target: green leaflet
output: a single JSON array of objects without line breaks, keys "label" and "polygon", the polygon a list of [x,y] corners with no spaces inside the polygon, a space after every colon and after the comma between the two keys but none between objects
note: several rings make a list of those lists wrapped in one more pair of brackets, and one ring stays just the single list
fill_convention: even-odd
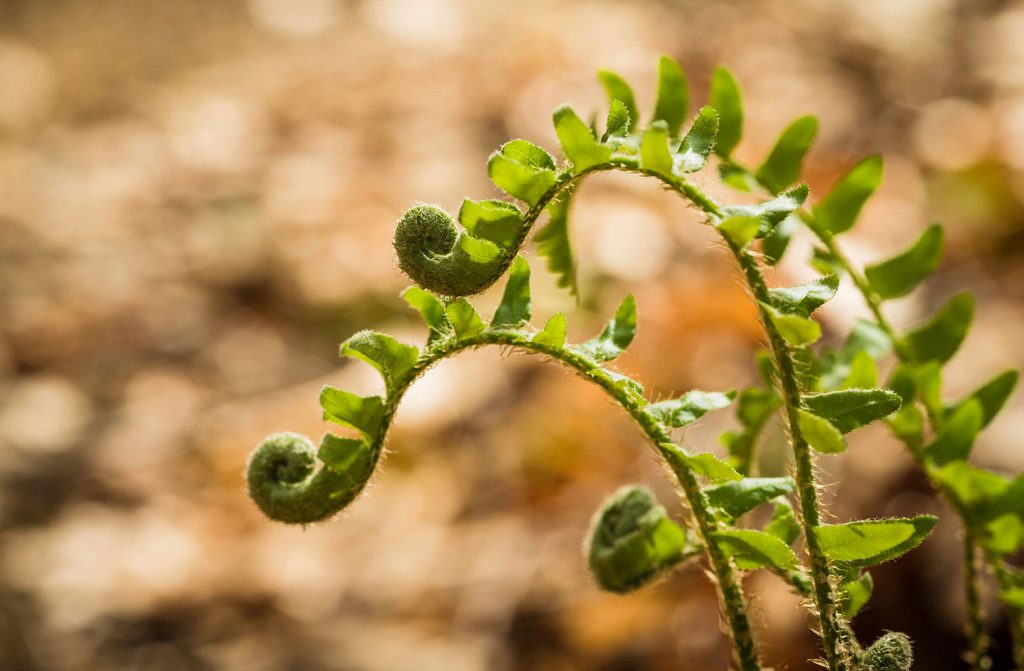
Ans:
[{"label": "green leaflet", "polygon": [[759,232],[759,237],[769,234],[777,225],[802,206],[808,195],[808,188],[804,183],[788,190],[769,200],[752,205],[734,205],[721,207],[723,217],[736,216],[750,216],[759,217],[762,221],[762,226]]},{"label": "green leaflet", "polygon": [[668,177],[672,176],[673,164],[673,159],[670,151],[667,125],[662,121],[654,121],[644,134],[641,146],[641,165],[645,170],[649,170]]},{"label": "green leaflet", "polygon": [[370,445],[366,441],[338,437],[328,433],[324,435],[317,454],[318,458],[333,472],[347,477],[352,485],[364,483],[370,478],[375,462],[373,452]]},{"label": "green leaflet", "polygon": [[473,306],[465,298],[460,298],[446,305],[446,314],[455,332],[456,339],[460,341],[478,335],[484,331],[486,327]]},{"label": "green leaflet", "polygon": [[712,76],[709,97],[711,106],[717,111],[719,118],[719,127],[717,141],[715,147],[715,153],[724,158],[728,158],[742,137],[743,117],[743,110],[741,94],[736,80],[728,70],[722,67],[717,67]]},{"label": "green leaflet", "polygon": [[675,428],[682,427],[700,418],[709,411],[724,408],[731,404],[736,395],[735,391],[727,392],[711,392],[696,390],[692,390],[679,398],[650,404],[647,409],[660,421],[670,427]]},{"label": "green leaflet", "polygon": [[787,545],[791,545],[799,536],[801,529],[800,525],[791,506],[786,502],[777,502],[774,507],[773,516],[763,531],[779,539]]},{"label": "green leaflet", "polygon": [[748,471],[753,453],[754,444],[771,415],[782,404],[778,395],[768,389],[751,387],[741,391],[738,398],[736,415],[742,426],[742,430],[738,432],[730,431],[724,432],[719,438],[719,442],[727,448],[732,462],[743,472]]},{"label": "green leaflet", "polygon": [[1009,513],[1000,516],[985,525],[981,541],[982,546],[988,551],[1000,556],[1012,555],[1018,551],[1024,543],[1024,523],[1019,514]]},{"label": "green leaflet", "polygon": [[845,270],[841,262],[825,248],[817,245],[812,248],[812,254],[809,263],[812,267],[824,274],[834,273],[838,274],[844,272]]},{"label": "green leaflet", "polygon": [[650,491],[640,486],[629,485],[620,489],[604,502],[592,521],[587,552],[589,567],[599,585],[605,590],[617,593],[626,593],[649,583],[699,549],[691,544],[684,530],[669,519],[664,508],[656,503]]},{"label": "green leaflet", "polygon": [[642,384],[636,380],[626,375],[610,370],[605,370],[604,374],[613,380],[614,385],[618,388],[623,390],[632,395],[637,402],[645,401],[643,396],[644,390]]},{"label": "green leaflet", "polygon": [[545,208],[549,215],[549,219],[546,225],[538,231],[534,237],[538,253],[546,259],[548,270],[556,275],[558,287],[568,289],[571,295],[578,296],[576,269],[568,228],[568,220],[572,199],[572,192],[566,189]]},{"label": "green leaflet", "polygon": [[670,466],[677,474],[688,470],[707,478],[711,483],[721,483],[741,480],[743,476],[736,472],[733,468],[710,453],[702,453],[695,455],[688,454],[681,448],[671,443],[663,443],[659,446],[661,452],[668,462]]},{"label": "green leaflet", "polygon": [[781,399],[773,391],[763,388],[751,387],[740,392],[737,410],[737,416],[743,425],[749,427],[763,424],[781,404]]},{"label": "green leaflet", "polygon": [[821,327],[816,321],[801,316],[786,314],[767,304],[758,302],[760,306],[775,328],[787,343],[794,346],[803,346],[817,341],[821,336]]},{"label": "green leaflet", "polygon": [[554,158],[543,149],[525,140],[517,139],[506,143],[496,152],[492,154],[488,162],[488,174],[497,187],[534,207],[554,185],[556,180],[556,164]]},{"label": "green leaflet", "polygon": [[922,363],[934,360],[944,363],[954,355],[964,340],[973,318],[974,308],[974,298],[968,293],[961,293],[953,298],[926,322],[916,327],[905,336],[905,344],[915,361]]},{"label": "green leaflet", "polygon": [[873,588],[873,580],[870,573],[864,572],[854,579],[844,582],[841,586],[841,603],[844,615],[848,618],[852,618],[866,605],[870,598]]},{"label": "green leaflet", "polygon": [[955,414],[959,408],[963,407],[967,403],[974,400],[980,403],[983,413],[981,428],[983,428],[991,422],[1003,407],[1016,386],[1019,375],[1016,370],[1009,370],[1001,373],[969,394],[962,400],[943,409],[943,414],[947,419]]},{"label": "green leaflet", "polygon": [[567,327],[567,321],[565,315],[561,313],[557,313],[548,319],[543,329],[532,337],[532,342],[538,344],[560,349],[564,347],[566,341]]},{"label": "green leaflet", "polygon": [[940,363],[936,361],[931,361],[922,365],[908,368],[913,380],[914,387],[918,397],[932,415],[939,417],[943,414],[944,409],[941,399],[941,380],[942,368]]},{"label": "green leaflet", "polygon": [[577,174],[595,165],[607,162],[611,158],[612,152],[611,148],[600,143],[594,136],[591,130],[569,105],[563,105],[556,109],[553,115],[554,126],[560,143],[566,156],[573,165],[573,171]]},{"label": "green leaflet", "polygon": [[554,158],[549,152],[533,143],[523,139],[514,139],[505,143],[499,150],[506,157],[528,167],[538,170],[557,170],[557,164]]},{"label": "green leaflet", "polygon": [[940,225],[929,226],[914,244],[908,249],[884,261],[866,267],[864,273],[873,291],[884,299],[896,298],[908,294],[923,280],[935,270],[941,257],[943,246],[943,232]]},{"label": "green leaflet", "polygon": [[516,327],[530,320],[531,315],[530,268],[525,258],[518,255],[511,264],[508,281],[500,304],[496,311],[491,323],[491,328]]},{"label": "green leaflet", "polygon": [[839,179],[826,196],[813,207],[813,217],[818,226],[835,235],[849,230],[856,220],[864,204],[877,188],[881,181],[883,164],[880,156],[870,156],[853,167]]},{"label": "green leaflet", "polygon": [[491,199],[476,201],[466,198],[461,204],[458,216],[459,222],[472,236],[490,241],[504,250],[508,250],[512,248],[524,224],[521,212],[515,205],[502,200]]},{"label": "green leaflet", "polygon": [[437,296],[425,290],[415,286],[410,286],[402,292],[401,296],[410,306],[418,311],[429,330],[427,342],[428,346],[445,338],[452,333],[452,327],[447,317],[444,304]]},{"label": "green leaflet", "polygon": [[1021,495],[1019,486],[1011,488],[1011,483],[998,474],[972,465],[961,459],[939,467],[929,467],[929,473],[934,480],[939,483],[965,518],[976,527],[991,521],[1008,512],[1020,512]]},{"label": "green leaflet", "polygon": [[624,138],[629,134],[632,121],[628,111],[623,103],[620,100],[616,99],[611,101],[606,121],[606,130],[601,139],[602,142],[606,142],[611,138]]},{"label": "green leaflet", "polygon": [[745,247],[758,233],[762,225],[762,221],[759,217],[753,216],[736,215],[723,219],[715,225],[736,247],[741,248]]},{"label": "green leaflet", "polygon": [[710,504],[721,511],[730,519],[734,519],[762,504],[792,491],[795,484],[792,478],[786,477],[780,477],[758,478],[748,477],[741,480],[712,487],[704,490]]},{"label": "green leaflet", "polygon": [[864,351],[860,351],[855,354],[849,365],[849,369],[846,377],[840,385],[840,389],[867,388],[873,388],[878,386],[879,379],[877,365],[871,355]]},{"label": "green leaflet", "polygon": [[782,258],[793,235],[797,230],[799,223],[795,214],[786,218],[771,231],[764,239],[762,245],[762,252],[765,262],[771,266],[776,265]]},{"label": "green leaflet", "polygon": [[639,119],[639,115],[633,92],[628,83],[620,75],[608,70],[600,70],[598,74],[599,79],[607,94],[609,101],[619,100],[625,107],[629,115],[629,118],[635,121]]},{"label": "green leaflet", "polygon": [[502,259],[504,255],[501,249],[495,244],[487,240],[476,238],[469,235],[461,235],[458,239],[457,244],[468,260],[473,263],[485,266],[496,266],[498,262]]},{"label": "green leaflet", "polygon": [[848,433],[869,423],[887,416],[899,409],[901,405],[901,397],[893,391],[876,388],[874,389],[848,389],[805,395],[801,399],[804,405],[814,414],[828,420],[843,433]]},{"label": "green leaflet", "polygon": [[799,177],[803,160],[817,134],[818,126],[817,118],[811,116],[805,116],[797,119],[783,131],[768,156],[755,173],[756,178],[772,192],[778,193],[797,180]]},{"label": "green leaflet", "polygon": [[924,415],[916,405],[903,405],[901,409],[885,420],[896,436],[905,441],[917,441],[924,430],[925,424],[925,420]]},{"label": "green leaflet", "polygon": [[683,121],[686,117],[688,105],[688,89],[686,77],[678,62],[674,58],[663,56],[659,59],[657,97],[653,121],[661,120],[665,122],[670,136],[674,137],[678,135]]},{"label": "green leaflet", "polygon": [[599,363],[614,360],[629,346],[635,336],[637,328],[637,311],[635,299],[632,295],[627,295],[620,304],[614,316],[597,337],[574,347],[579,351]]},{"label": "green leaflet", "polygon": [[964,404],[952,415],[939,432],[937,437],[924,450],[926,458],[935,464],[941,466],[953,461],[964,460],[968,457],[975,440],[982,427],[984,412],[980,402],[972,400]]},{"label": "green leaflet", "polygon": [[359,359],[371,365],[379,371],[390,389],[400,386],[419,358],[419,350],[414,346],[401,343],[389,335],[365,329],[355,334],[341,344],[340,355]]},{"label": "green leaflet", "polygon": [[834,525],[825,525],[814,528],[813,532],[822,551],[832,560],[858,566],[869,566],[892,560],[918,546],[930,532],[938,520],[935,516],[924,515],[911,518],[896,518],[853,522]]},{"label": "green leaflet", "polygon": [[[858,319],[841,350],[827,350],[821,357],[822,366],[821,385],[825,390],[841,386],[863,387],[864,388],[876,386],[876,383],[848,384],[844,381],[851,379],[851,369],[854,364],[854,359],[867,357],[871,362],[868,369],[875,368],[874,359],[888,353],[891,348],[891,343],[885,332],[873,322]],[[861,363],[862,368],[866,365]]]},{"label": "green leaflet", "polygon": [[1007,606],[1013,609],[1020,610],[1024,610],[1024,587],[1013,587],[999,592],[999,599]]},{"label": "green leaflet", "polygon": [[[726,185],[741,192],[750,193],[756,191],[759,187],[755,178],[746,170],[738,166],[726,162],[722,162],[718,164],[719,176],[722,182]],[[716,155],[718,147],[721,142],[721,131],[719,131],[719,135],[716,141]]]},{"label": "green leaflet", "polygon": [[772,305],[781,312],[807,317],[813,312],[833,297],[838,289],[839,283],[839,275],[832,274],[820,278],[809,284],[791,287],[770,288],[768,292],[772,300]]},{"label": "green leaflet", "polygon": [[363,397],[338,389],[326,385],[322,390],[320,396],[320,403],[324,411],[324,420],[352,427],[360,431],[371,441],[377,437],[383,412],[383,401],[379,396]]},{"label": "green leaflet", "polygon": [[764,567],[770,567],[782,570],[796,569],[798,565],[797,559],[791,548],[781,540],[772,535],[760,531],[743,529],[732,529],[732,530],[716,532],[711,538],[725,554],[734,560],[738,568],[748,570]]},{"label": "green leaflet", "polygon": [[675,159],[677,167],[683,172],[693,172],[703,168],[714,146],[719,124],[718,115],[712,107],[705,106],[699,112],[681,142]]},{"label": "green leaflet", "polygon": [[845,451],[847,446],[840,430],[828,420],[802,409],[797,409],[798,424],[801,435],[809,445],[818,451],[826,454],[839,453]]}]

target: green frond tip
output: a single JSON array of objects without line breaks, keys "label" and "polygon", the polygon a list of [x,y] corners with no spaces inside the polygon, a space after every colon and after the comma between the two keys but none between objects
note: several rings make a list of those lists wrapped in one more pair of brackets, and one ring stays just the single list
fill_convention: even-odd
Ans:
[{"label": "green frond tip", "polygon": [[608,592],[625,593],[646,585],[699,549],[689,542],[686,532],[669,519],[664,508],[658,505],[649,489],[636,485],[629,485],[620,489],[607,499],[594,517],[589,537],[587,553],[589,566],[599,585]]},{"label": "green frond tip", "polygon": [[293,524],[304,524],[327,519],[344,508],[361,492],[372,473],[376,458],[370,446],[363,441],[341,438],[328,434],[324,436],[319,452],[320,459],[326,464],[317,471],[316,466],[318,451],[307,437],[293,433],[276,433],[265,438],[252,453],[247,466],[246,477],[250,496],[258,506],[270,519]]},{"label": "green frond tip", "polygon": [[493,284],[505,272],[514,256],[493,241],[459,230],[450,215],[442,209],[433,205],[421,204],[410,208],[398,222],[394,237],[394,245],[401,270],[422,288],[447,296],[463,296],[479,293]]},{"label": "green frond tip", "polygon": [[905,634],[898,632],[887,632],[877,639],[865,652],[861,660],[862,668],[866,671],[910,671],[913,660],[913,653],[910,640]]}]

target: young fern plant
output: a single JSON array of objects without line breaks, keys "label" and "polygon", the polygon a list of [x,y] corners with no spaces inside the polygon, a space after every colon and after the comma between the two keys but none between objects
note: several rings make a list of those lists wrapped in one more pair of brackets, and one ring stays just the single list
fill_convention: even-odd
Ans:
[{"label": "young fern plant", "polygon": [[[363,397],[327,386],[320,395],[325,420],[355,429],[355,437],[324,436],[319,446],[296,434],[271,435],[253,452],[247,472],[250,494],[270,518],[299,525],[328,518],[354,500],[374,472],[397,408],[409,386],[436,362],[471,348],[494,345],[543,355],[596,384],[635,421],[676,480],[689,513],[683,525],[673,522],[645,489],[626,486],[596,513],[588,544],[588,562],[600,586],[627,593],[691,558],[704,557],[717,586],[720,611],[737,669],[749,671],[763,668],[743,592],[743,574],[768,568],[804,597],[817,618],[825,665],[831,671],[909,669],[911,644],[903,634],[889,633],[864,650],[848,623],[870,596],[870,566],[893,559],[919,545],[937,522],[932,516],[825,524],[814,473],[814,460],[846,450],[845,434],[895,413],[908,393],[879,387],[871,375],[844,375],[845,384],[830,386],[819,383],[881,354],[853,337],[842,356],[819,356],[812,348],[822,332],[812,313],[836,294],[840,274],[831,270],[807,286],[768,287],[761,266],[778,258],[809,193],[806,185],[796,185],[803,154],[789,145],[809,145],[807,123],[779,144],[753,176],[728,158],[742,135],[742,103],[733,78],[720,68],[714,76],[710,102],[688,123],[687,81],[677,62],[664,56],[659,63],[657,103],[649,124],[639,128],[639,109],[629,84],[612,72],[599,73],[610,100],[603,132],[586,124],[568,105],[557,109],[552,120],[566,161],[523,139],[510,140],[491,156],[487,169],[494,184],[523,205],[501,200],[464,201],[456,219],[433,205],[415,205],[398,222],[394,242],[401,269],[417,283],[402,296],[422,317],[429,332],[423,350],[378,332],[360,331],[342,344],[340,354],[364,360],[382,373],[384,395]],[[651,177],[701,211],[722,240],[756,304],[770,350],[759,359],[764,384],[739,393],[692,391],[669,401],[649,402],[640,384],[609,367],[633,339],[637,326],[636,303],[628,295],[600,335],[581,344],[567,344],[565,315],[552,315],[539,330],[531,326],[530,268],[520,253],[534,224],[544,215],[547,221],[535,236],[538,250],[562,287],[578,292],[568,225],[574,188],[588,174],[615,170]],[[779,409],[788,428],[794,461],[793,478],[752,478],[756,442],[764,424]],[[685,448],[681,429],[708,412],[735,402],[741,427],[723,436],[730,462]],[[724,180],[742,186],[755,182],[769,186],[773,197],[753,204],[719,204],[692,183],[688,175],[705,168],[715,151]],[[508,275],[501,303],[487,325],[467,299]],[[774,505],[772,519],[760,529],[750,527],[745,514],[764,503]]]},{"label": "young fern plant", "polygon": [[[885,421],[961,519],[967,648],[964,657],[972,671],[983,671],[991,666],[981,595],[983,572],[992,571],[1000,588],[999,598],[1007,610],[1015,669],[1024,669],[1024,574],[1009,561],[1024,545],[1024,475],[1010,476],[970,464],[970,452],[979,433],[1001,412],[1020,377],[1016,370],[1005,370],[960,399],[946,401],[942,394],[942,369],[959,349],[968,332],[974,313],[973,296],[960,292],[921,323],[901,334],[885,316],[884,303],[910,294],[939,267],[944,245],[942,226],[930,224],[908,248],[860,270],[842,250],[837,238],[854,228],[861,210],[882,181],[882,158],[870,155],[849,169],[813,208],[798,210],[779,226],[763,245],[767,262],[778,263],[792,235],[802,225],[818,240],[811,263],[823,271],[847,276],[862,296],[874,319],[858,322],[843,347],[813,361],[808,377],[813,388],[824,390],[876,385],[879,378],[878,361],[891,353],[897,361],[885,385],[900,395],[903,406]],[[723,181],[744,192],[759,189],[775,195],[799,177],[801,163],[813,141],[818,122],[812,117],[800,117],[781,134],[764,165],[753,171],[734,161],[728,148],[719,147]],[[732,99],[734,109],[741,109],[739,89],[727,71],[718,70],[711,95]],[[774,156],[788,156],[793,169],[780,178],[779,171],[768,168]]]}]

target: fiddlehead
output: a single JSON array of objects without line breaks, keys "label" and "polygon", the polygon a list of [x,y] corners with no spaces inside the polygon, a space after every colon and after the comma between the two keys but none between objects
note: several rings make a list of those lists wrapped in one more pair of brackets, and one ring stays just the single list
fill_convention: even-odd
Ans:
[{"label": "fiddlehead", "polygon": [[866,650],[861,658],[861,665],[865,671],[910,671],[913,660],[913,651],[909,638],[904,634],[897,632],[887,632],[880,637]]},{"label": "fiddlehead", "polygon": [[469,229],[459,230],[449,214],[437,206],[424,204],[414,206],[403,215],[397,224],[394,237],[394,246],[401,269],[421,287],[447,296],[464,296],[479,293],[493,284],[507,269],[513,257],[510,246],[524,223],[518,209],[509,203],[491,200],[478,203],[465,201],[460,218],[470,225]]},{"label": "fiddlehead", "polygon": [[308,438],[295,433],[276,433],[265,438],[252,453],[246,471],[246,475],[250,496],[269,518],[288,523],[309,523],[329,517],[355,499],[362,490],[371,475],[373,463],[367,446],[360,441],[350,441],[325,434],[318,455],[326,466],[316,471],[318,451]]},{"label": "fiddlehead", "polygon": [[608,591],[622,593],[632,591],[653,581],[686,558],[701,553],[701,547],[689,540],[685,531],[669,519],[664,508],[656,503],[653,495],[648,489],[629,484],[609,497],[594,516],[587,542],[586,553],[591,572],[602,588]]}]

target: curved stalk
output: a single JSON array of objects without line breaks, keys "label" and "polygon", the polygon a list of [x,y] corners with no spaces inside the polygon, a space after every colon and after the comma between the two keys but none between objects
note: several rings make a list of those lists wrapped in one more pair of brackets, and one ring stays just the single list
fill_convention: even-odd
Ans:
[{"label": "curved stalk", "polygon": [[[719,524],[713,516],[695,475],[689,470],[676,469],[680,486],[694,517],[701,542],[707,553],[711,570],[715,577],[721,605],[721,613],[732,641],[735,662],[742,671],[755,671],[761,668],[739,579],[732,564],[711,539],[712,534],[719,529]],[[437,361],[464,349],[487,345],[497,345],[511,347],[545,355],[573,369],[583,377],[598,385],[632,417],[653,444],[661,451],[661,445],[672,442],[671,435],[647,408],[647,402],[630,393],[602,368],[590,359],[569,349],[553,347],[536,343],[515,332],[487,331],[479,335],[456,343],[435,355],[428,355],[419,367],[421,372]],[[398,396],[405,392],[396,389],[396,406]]]},{"label": "curved stalk", "polygon": [[[529,335],[517,331],[488,329],[476,335],[439,343],[422,353],[410,370],[397,383],[388,385],[378,430],[369,448],[370,458],[369,473],[380,456],[399,404],[414,381],[433,365],[464,350],[489,345],[508,347],[545,355],[563,364],[600,387],[633,418],[662,456],[669,460],[669,451],[676,450],[669,432],[649,409],[647,401],[590,358],[572,349],[532,341]],[[737,569],[711,538],[720,527],[694,473],[674,458],[671,463],[695,522],[700,541],[706,552],[719,594],[721,615],[732,644],[734,660],[740,671],[760,671],[761,667]],[[340,475],[328,467],[321,467],[317,473],[305,479],[291,477],[290,510],[297,510],[306,516],[303,520],[289,519],[284,521],[313,521],[331,516],[357,495],[363,483],[345,488]],[[285,462],[281,454],[271,454],[266,459],[276,461],[265,477],[279,477],[284,469],[298,467]],[[312,467],[311,461],[299,465]],[[253,459],[259,458],[260,448]]]}]

